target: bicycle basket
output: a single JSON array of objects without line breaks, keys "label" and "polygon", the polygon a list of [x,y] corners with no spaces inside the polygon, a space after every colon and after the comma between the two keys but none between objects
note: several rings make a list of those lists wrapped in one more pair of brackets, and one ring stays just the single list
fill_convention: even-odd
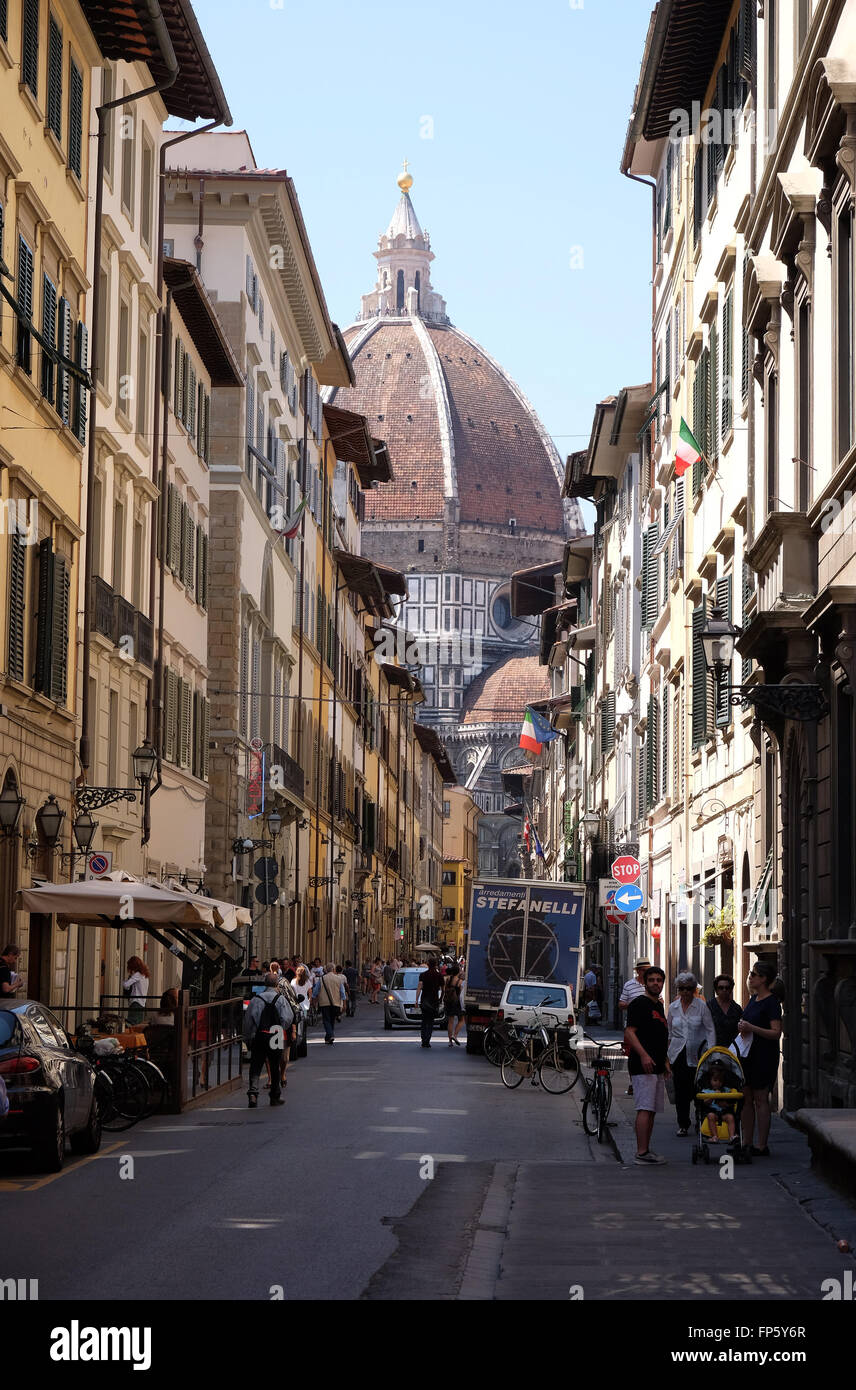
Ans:
[{"label": "bicycle basket", "polygon": [[513,1062],[512,1067],[515,1073],[519,1074],[525,1077],[530,1075],[532,1071],[532,1064],[527,1058],[523,1057]]}]

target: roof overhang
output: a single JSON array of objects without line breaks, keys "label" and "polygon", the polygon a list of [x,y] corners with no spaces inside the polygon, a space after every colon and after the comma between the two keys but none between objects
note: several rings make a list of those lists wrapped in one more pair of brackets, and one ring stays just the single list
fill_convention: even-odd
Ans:
[{"label": "roof overhang", "polygon": [[392,617],[394,610],[389,595],[406,596],[407,584],[405,576],[398,571],[376,564],[366,557],[336,548],[332,553],[348,588],[362,599],[367,609],[378,618]]},{"label": "roof overhang", "polygon": [[[201,119],[232,125],[232,117],[214,65],[189,0],[159,0],[159,6],[179,68],[177,79],[163,91],[162,98],[169,114],[191,122]],[[104,58],[145,63],[155,82],[165,81],[168,73],[152,12],[156,7],[147,5],[146,0],[80,0],[81,8]]]},{"label": "roof overhang", "polygon": [[636,452],[639,446],[639,433],[653,404],[651,382],[631,387],[622,388],[617,398],[609,441],[610,446],[622,450],[625,457],[629,454]]},{"label": "roof overhang", "polygon": [[543,611],[541,619],[540,660],[542,665],[555,664],[553,652],[556,645],[565,641],[558,635],[563,631],[571,632],[574,628],[574,619],[577,612],[577,605],[575,601],[569,601]]},{"label": "roof overhang", "polygon": [[622,172],[640,172],[633,168],[634,154],[641,141],[652,143],[667,137],[674,126],[676,112],[691,112],[693,102],[703,100],[711,79],[734,6],[733,0],[659,0],[650,24],[622,162]]},{"label": "roof overhang", "polygon": [[390,663],[383,663],[380,668],[386,678],[388,685],[401,689],[404,693],[418,697],[417,703],[422,703],[424,699],[424,694],[421,683],[418,678],[404,668],[395,666]]},{"label": "roof overhang", "polygon": [[243,386],[244,379],[221,325],[213,305],[195,268],[189,261],[164,256],[163,269],[165,283],[172,292],[174,302],[208,373],[213,387]]},{"label": "roof overhang", "polygon": [[450,761],[445,745],[434,729],[414,722],[414,730],[417,741],[424,752],[433,758],[444,784],[457,785],[457,779]]},{"label": "roof overhang", "polygon": [[562,563],[562,570],[565,587],[580,583],[589,578],[591,573],[594,544],[594,534],[588,534],[576,538],[566,543]]},{"label": "roof overhang", "polygon": [[555,579],[561,569],[561,561],[557,560],[514,572],[511,577],[511,611],[514,618],[538,615],[553,604],[555,597]]},{"label": "roof overhang", "polygon": [[324,405],[324,417],[337,459],[353,464],[357,471],[361,486],[366,489],[378,483],[391,481],[392,475],[388,451],[385,442],[374,439],[369,430],[366,416],[329,403]]}]

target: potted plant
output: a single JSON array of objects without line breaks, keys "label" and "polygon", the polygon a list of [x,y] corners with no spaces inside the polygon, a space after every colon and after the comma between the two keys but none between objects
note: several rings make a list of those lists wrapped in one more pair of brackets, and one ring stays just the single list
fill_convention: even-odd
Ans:
[{"label": "potted plant", "polygon": [[723,906],[719,909],[712,903],[708,905],[708,923],[702,935],[703,945],[712,947],[725,942],[734,941],[734,895],[732,890],[728,890]]}]

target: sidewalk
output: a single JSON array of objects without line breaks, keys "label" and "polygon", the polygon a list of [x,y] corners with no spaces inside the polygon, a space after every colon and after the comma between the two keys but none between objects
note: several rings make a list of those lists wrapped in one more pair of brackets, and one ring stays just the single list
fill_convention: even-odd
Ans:
[{"label": "sidewalk", "polygon": [[[611,1135],[619,1159],[572,1165],[530,1162],[497,1166],[475,1233],[475,1241],[459,1294],[460,1298],[639,1300],[820,1300],[822,1282],[856,1268],[854,1255],[840,1252],[835,1242],[844,1238],[856,1250],[856,1210],[811,1172],[809,1151],[804,1137],[779,1118],[774,1119],[770,1140],[772,1158],[733,1168],[732,1176],[722,1176],[719,1164],[691,1165],[692,1139],[677,1139],[674,1109],[669,1104],[655,1123],[654,1147],[669,1160],[660,1168],[635,1167],[634,1102],[624,1096],[626,1078],[616,1075]],[[574,1123],[581,1124],[581,1086],[572,1093]]]}]

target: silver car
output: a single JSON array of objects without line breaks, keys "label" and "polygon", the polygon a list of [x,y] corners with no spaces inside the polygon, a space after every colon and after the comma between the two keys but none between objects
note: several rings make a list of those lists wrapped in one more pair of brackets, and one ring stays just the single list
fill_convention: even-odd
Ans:
[{"label": "silver car", "polygon": [[[416,1005],[416,993],[419,976],[429,967],[425,966],[413,966],[400,969],[394,973],[391,985],[383,991],[384,1009],[384,1028],[389,1031],[396,1026],[421,1026],[421,1007]],[[439,1010],[435,1019],[435,1025],[445,1024],[446,1020],[445,1010],[441,998]]]}]

